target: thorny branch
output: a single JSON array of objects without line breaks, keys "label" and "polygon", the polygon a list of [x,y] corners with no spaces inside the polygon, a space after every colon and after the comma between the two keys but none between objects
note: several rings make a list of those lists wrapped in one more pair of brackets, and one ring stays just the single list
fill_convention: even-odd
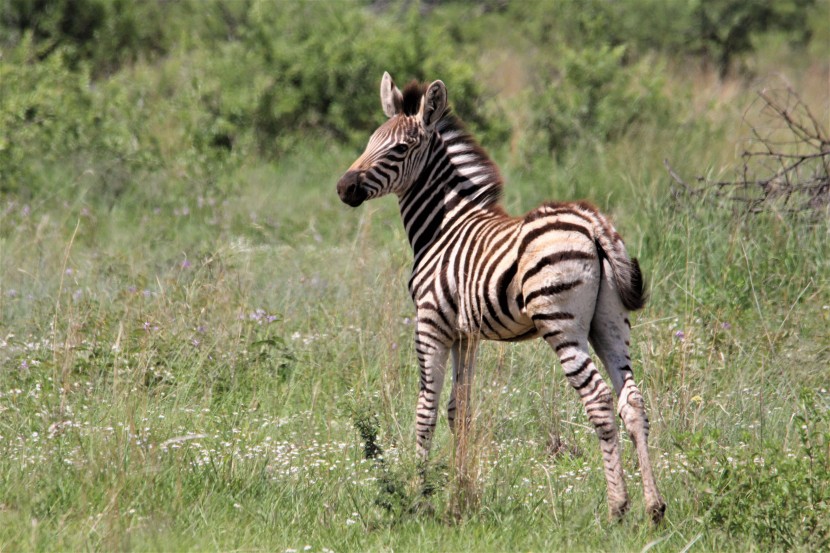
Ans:
[{"label": "thorny branch", "polygon": [[664,164],[672,180],[680,187],[673,190],[675,198],[698,196],[708,198],[724,199],[742,207],[747,213],[756,213],[767,210],[790,213],[807,213],[817,216],[830,213],[830,136],[800,97],[791,88],[762,90],[744,115],[744,121],[750,128],[750,137],[741,158],[743,163],[732,180],[716,181],[698,176],[695,186],[685,182],[664,159]]}]

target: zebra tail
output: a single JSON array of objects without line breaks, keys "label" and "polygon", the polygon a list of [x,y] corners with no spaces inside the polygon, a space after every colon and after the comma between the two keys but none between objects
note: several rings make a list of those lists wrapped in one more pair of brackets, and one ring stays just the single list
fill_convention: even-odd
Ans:
[{"label": "zebra tail", "polygon": [[609,263],[616,291],[624,307],[629,311],[635,311],[643,308],[648,298],[647,286],[639,265],[637,258],[629,258],[621,238],[617,234],[612,238],[598,228],[597,236],[595,241],[600,260],[607,259]]}]

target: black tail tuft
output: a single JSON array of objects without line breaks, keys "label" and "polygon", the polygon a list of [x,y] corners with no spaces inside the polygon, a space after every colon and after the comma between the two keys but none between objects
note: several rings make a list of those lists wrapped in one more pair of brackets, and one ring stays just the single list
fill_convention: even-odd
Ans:
[{"label": "black tail tuft", "polygon": [[624,307],[630,311],[635,311],[643,308],[648,298],[647,287],[638,262],[637,258],[632,258],[629,265],[630,271],[629,283],[620,283],[619,290],[620,297]]}]

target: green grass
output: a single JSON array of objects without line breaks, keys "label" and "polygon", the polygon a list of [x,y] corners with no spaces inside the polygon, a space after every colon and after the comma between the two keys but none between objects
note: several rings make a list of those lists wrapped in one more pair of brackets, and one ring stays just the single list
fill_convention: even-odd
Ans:
[{"label": "green grass", "polygon": [[[357,153],[330,143],[303,143],[274,163],[257,158],[232,159],[205,168],[171,163],[136,175],[141,181],[113,200],[94,197],[101,184],[81,166],[51,167],[56,192],[28,199],[2,198],[0,228],[0,550],[75,550],[440,551],[597,550],[706,551],[808,550],[827,539],[830,495],[829,471],[830,249],[828,218],[805,220],[769,214],[741,218],[714,202],[673,199],[662,159],[689,177],[734,163],[733,117],[750,97],[745,91],[726,109],[714,110],[708,123],[669,129],[646,128],[615,144],[579,147],[557,163],[544,159],[522,164],[494,149],[507,177],[506,205],[516,215],[545,199],[590,199],[612,215],[651,283],[651,302],[633,321],[633,360],[652,422],[651,445],[658,482],[669,505],[665,523],[654,528],[645,517],[632,444],[624,437],[624,456],[634,508],[622,523],[607,522],[599,449],[579,402],[544,343],[484,344],[478,366],[472,455],[477,499],[459,518],[452,514],[452,447],[445,421],[441,417],[429,477],[437,486],[429,509],[419,509],[414,444],[414,408],[418,377],[411,338],[413,310],[405,288],[410,258],[394,199],[381,200],[353,211],[340,204],[333,185]],[[367,423],[384,455],[383,462],[366,459],[357,423]],[[560,435],[566,452],[553,457],[546,451],[551,432]]]}]

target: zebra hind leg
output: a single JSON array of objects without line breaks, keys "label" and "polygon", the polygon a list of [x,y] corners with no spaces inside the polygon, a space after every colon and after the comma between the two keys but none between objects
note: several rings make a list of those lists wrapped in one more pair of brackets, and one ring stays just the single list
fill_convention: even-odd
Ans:
[{"label": "zebra hind leg", "polygon": [[641,472],[647,511],[653,522],[658,524],[665,516],[666,504],[657,488],[649,455],[647,442],[649,429],[649,424],[645,409],[645,402],[632,377],[627,380],[620,395],[618,405],[618,411],[633,442],[637,451],[639,467]]},{"label": "zebra hind leg", "polygon": [[480,495],[477,490],[474,466],[474,460],[469,457],[473,448],[470,442],[472,417],[471,392],[478,342],[474,339],[462,338],[452,345],[453,381],[451,396],[447,406],[448,421],[454,440],[455,492],[452,499],[450,511],[458,517],[470,507],[478,502]]},{"label": "zebra hind leg", "polygon": [[478,345],[475,341],[464,339],[454,343],[452,347],[453,381],[450,398],[447,405],[448,424],[453,435],[457,434],[455,421],[457,413],[461,413],[463,426],[458,429],[465,430],[469,428],[472,413],[469,411],[470,391],[474,375],[475,361]]},{"label": "zebra hind leg", "polygon": [[[618,397],[617,410],[636,449],[646,504],[646,510],[653,522],[658,523],[663,519],[667,507],[657,487],[648,451],[649,423],[642,394],[636,386],[633,375],[629,350],[629,322],[620,304],[616,310],[600,309],[592,324],[590,339],[595,351],[605,367],[612,381]],[[601,294],[599,308],[604,307],[605,299]]]},{"label": "zebra hind leg", "polygon": [[608,491],[609,516],[614,520],[621,518],[627,511],[629,507],[628,495],[623,473],[619,440],[614,409],[614,400],[612,392],[601,376],[590,356],[586,338],[574,329],[541,327],[544,338],[555,351],[563,367],[565,375],[571,385],[579,394],[589,419],[594,427],[599,439]]}]

